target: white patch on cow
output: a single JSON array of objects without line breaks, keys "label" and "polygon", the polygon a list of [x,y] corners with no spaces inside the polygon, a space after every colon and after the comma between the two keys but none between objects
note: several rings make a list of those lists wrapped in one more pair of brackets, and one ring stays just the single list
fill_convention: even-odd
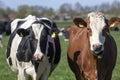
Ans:
[{"label": "white patch on cow", "polygon": [[12,20],[11,27],[11,33],[15,30],[19,21],[24,21],[28,20],[33,17],[32,15],[28,15],[27,17],[23,19],[19,19],[19,18],[14,20],[13,22]]},{"label": "white patch on cow", "polygon": [[44,27],[43,25],[37,24],[33,24],[32,27],[33,31],[35,35],[35,38],[38,40],[36,50],[34,54],[35,58],[37,59],[41,59],[43,57],[43,53],[41,52],[40,45],[40,39],[41,33]]},{"label": "white patch on cow", "polygon": [[[50,23],[53,23],[52,20],[49,19],[45,17],[41,17],[43,18],[36,18],[39,20],[46,20],[50,21]],[[51,27],[44,23],[44,24],[47,28],[51,29]],[[50,25],[53,26],[52,24]]]},{"label": "white patch on cow", "polygon": [[22,38],[18,36],[20,35],[16,34],[12,42],[13,42],[11,46],[11,48],[10,52],[11,50],[10,54],[11,52],[10,56],[12,60],[12,64],[13,64],[11,67],[12,70],[17,73],[18,69],[16,62],[17,61],[16,56],[17,50],[19,45]]},{"label": "white patch on cow", "polygon": [[32,25],[36,20],[37,22],[37,20],[35,16],[30,17],[26,22],[23,22],[25,23],[21,25],[20,28],[26,29],[32,26]]},{"label": "white patch on cow", "polygon": [[[37,77],[35,70],[34,66],[33,66],[31,61],[29,62],[18,62],[19,64],[18,63],[19,67],[18,65],[19,70],[21,69],[21,71],[19,71],[19,74],[20,76],[18,77],[22,79],[20,80],[24,80],[25,77],[28,77],[24,75],[30,75],[31,76],[33,80],[36,80],[36,75]],[[23,73],[23,71],[24,71],[24,72]],[[22,76],[23,76],[23,77],[22,78]]]},{"label": "white patch on cow", "polygon": [[98,80],[98,71],[97,70],[95,71],[96,75],[96,80]]},{"label": "white patch on cow", "polygon": [[[92,36],[90,36],[90,48],[93,52],[93,45],[96,44],[103,45],[105,41],[105,37],[102,35],[102,31],[104,27],[106,24],[105,22],[105,18],[103,14],[99,12],[93,12],[89,14],[88,13],[88,17],[90,17],[90,27],[92,31]],[[104,46],[102,46],[102,51],[104,48]]]}]

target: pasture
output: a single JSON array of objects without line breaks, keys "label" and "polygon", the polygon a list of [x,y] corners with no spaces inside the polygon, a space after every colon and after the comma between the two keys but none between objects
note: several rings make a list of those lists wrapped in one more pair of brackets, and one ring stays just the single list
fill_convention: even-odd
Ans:
[{"label": "pasture", "polygon": [[[63,39],[63,37],[60,37],[61,45],[62,52],[61,55],[61,59],[59,64],[55,70],[54,70],[52,74],[49,78],[49,80],[75,80],[74,74],[72,73],[68,65],[67,60],[67,55],[66,57],[67,53],[67,48],[68,42],[65,42]],[[7,64],[6,61],[6,57],[5,53],[7,45],[8,40],[9,38],[8,36],[4,36],[3,39],[3,46],[5,47],[1,48],[0,49],[0,80],[17,80],[17,77],[15,73],[11,71],[11,70]],[[116,32],[112,31],[111,33],[115,40],[117,45],[118,50],[117,61],[116,66],[113,72],[112,80],[120,80],[120,31]],[[58,26],[68,26],[73,24],[70,22],[57,22]]]}]

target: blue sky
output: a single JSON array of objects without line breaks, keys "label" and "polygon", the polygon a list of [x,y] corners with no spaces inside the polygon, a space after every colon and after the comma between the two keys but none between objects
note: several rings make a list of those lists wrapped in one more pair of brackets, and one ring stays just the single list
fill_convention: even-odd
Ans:
[{"label": "blue sky", "polygon": [[4,6],[5,7],[9,7],[13,9],[18,9],[16,8],[20,5],[24,5],[25,4],[30,6],[34,6],[32,5],[36,6],[34,5],[43,6],[50,7],[56,9],[58,9],[61,4],[65,3],[69,3],[73,5],[77,2],[78,2],[83,6],[89,5],[88,6],[98,5],[105,2],[112,3],[114,1],[120,1],[120,0],[1,0],[0,1],[2,1],[2,2]]}]

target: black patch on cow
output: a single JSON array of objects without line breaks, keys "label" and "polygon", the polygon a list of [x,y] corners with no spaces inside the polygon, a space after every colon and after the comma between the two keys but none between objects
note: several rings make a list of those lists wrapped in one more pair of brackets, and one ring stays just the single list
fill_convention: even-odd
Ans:
[{"label": "black patch on cow", "polygon": [[18,61],[23,61],[27,62],[31,60],[30,59],[32,58],[32,52],[30,48],[30,39],[29,41],[28,37],[24,37],[20,43],[18,48],[16,56],[17,56]]},{"label": "black patch on cow", "polygon": [[80,54],[80,51],[76,51],[74,54],[74,62],[78,61],[77,60],[77,58]]},{"label": "black patch on cow", "polygon": [[21,26],[25,21],[19,21],[17,24],[17,28]]},{"label": "black patch on cow", "polygon": [[[46,28],[48,26],[52,29],[48,31],[50,32],[49,33],[50,35],[54,32],[59,33],[59,31],[56,25],[56,23],[51,20],[43,19],[40,20],[40,21]],[[47,25],[47,26],[46,27],[46,25]]]},{"label": "black patch on cow", "polygon": [[67,57],[68,63],[70,67],[70,68],[74,73],[77,78],[80,78],[80,74],[81,76],[82,74],[79,68],[79,65],[71,59],[68,55],[68,54],[67,52]]},{"label": "black patch on cow", "polygon": [[37,61],[32,61],[33,66],[34,64],[35,72],[37,73],[38,72],[38,68],[39,64]]},{"label": "black patch on cow", "polygon": [[50,28],[52,24],[51,21],[45,19],[41,19],[40,21],[46,24],[47,24]]},{"label": "black patch on cow", "polygon": [[49,57],[49,63],[51,63],[55,54],[54,55],[53,43],[49,42],[48,44],[49,44],[48,52],[47,56]]},{"label": "black patch on cow", "polygon": [[58,36],[57,35],[55,39],[54,37],[55,47],[55,51],[54,56],[55,54],[54,63],[54,64],[58,64],[60,60],[61,56],[61,48],[60,41]]},{"label": "black patch on cow", "polygon": [[19,45],[16,56],[17,56],[17,58],[19,61],[30,62],[28,61],[32,60],[33,56],[33,54],[35,51],[37,44],[37,40],[32,36],[36,36],[33,34],[33,32],[31,28],[27,30],[31,31],[29,32],[31,33],[27,36],[23,37]]},{"label": "black patch on cow", "polygon": [[12,65],[12,61],[11,57],[8,58],[9,64],[11,67]]},{"label": "black patch on cow", "polygon": [[21,21],[19,22],[18,23],[18,24],[16,28],[10,36],[8,43],[6,55],[7,59],[10,55],[11,48],[12,42],[12,41],[14,38],[16,34],[17,30],[20,26],[20,25],[24,23],[26,21]]},{"label": "black patch on cow", "polygon": [[24,29],[18,29],[17,31],[18,35],[24,37],[28,35],[29,35],[29,31],[28,31]]}]

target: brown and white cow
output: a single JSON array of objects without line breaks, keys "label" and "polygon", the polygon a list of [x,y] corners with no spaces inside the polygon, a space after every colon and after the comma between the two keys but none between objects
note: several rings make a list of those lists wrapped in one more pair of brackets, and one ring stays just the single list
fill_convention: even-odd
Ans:
[{"label": "brown and white cow", "polygon": [[70,27],[69,31],[70,35],[69,42],[68,50],[67,54],[68,60],[69,65],[74,74],[75,74],[76,80],[111,80],[112,74],[112,72],[115,66],[117,53],[117,47],[115,42],[112,36],[110,35],[109,30],[109,26],[113,24],[115,20],[112,22],[110,22],[114,19],[112,17],[110,20],[106,19],[106,18],[103,13],[99,12],[93,12],[89,13],[86,21],[81,18],[76,18],[73,20],[75,24],[74,26]]}]

